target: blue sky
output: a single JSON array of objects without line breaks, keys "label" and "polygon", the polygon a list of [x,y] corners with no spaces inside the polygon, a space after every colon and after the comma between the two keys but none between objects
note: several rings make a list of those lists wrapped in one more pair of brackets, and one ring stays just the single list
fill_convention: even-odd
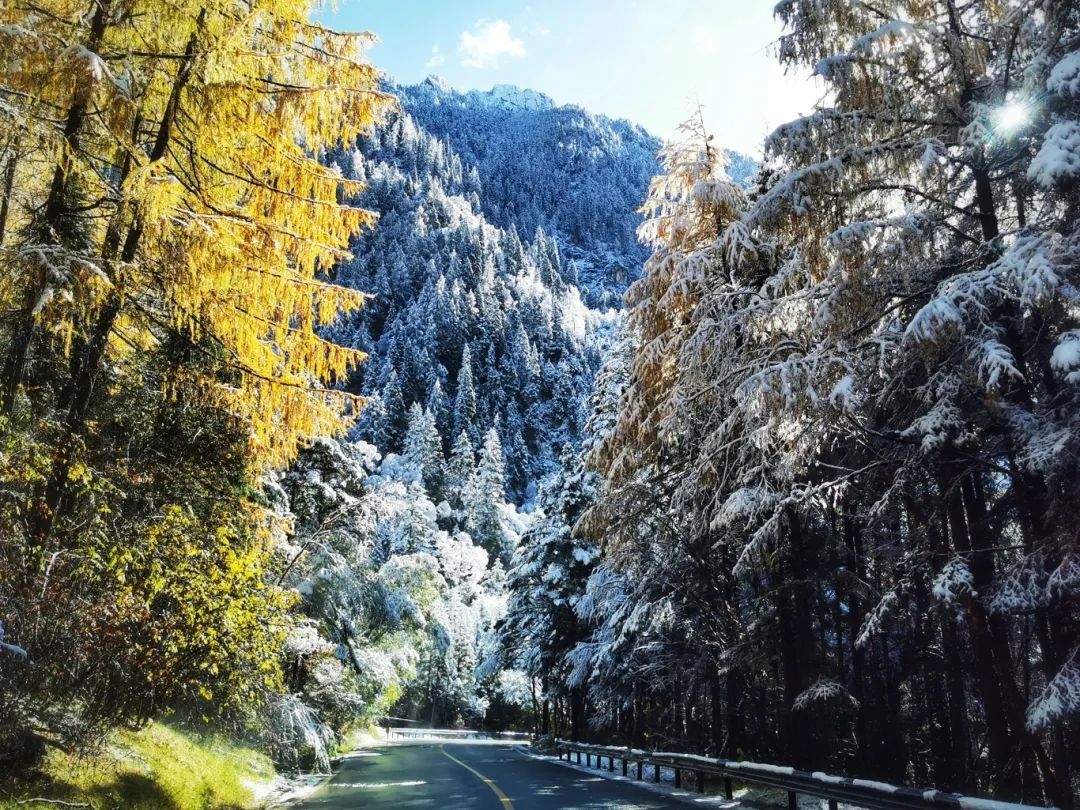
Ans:
[{"label": "blue sky", "polygon": [[488,89],[495,84],[515,84],[545,92],[560,103],[576,103],[591,111],[634,120],[660,137],[669,137],[701,100],[711,130],[722,144],[753,155],[770,129],[810,109],[820,92],[804,75],[786,75],[775,59],[773,45],[781,30],[772,17],[773,0],[546,0],[532,3],[519,0],[339,0],[338,8],[321,11],[320,19],[336,28],[374,31],[382,41],[371,53],[372,62],[400,82],[413,83],[435,73],[459,89]]}]

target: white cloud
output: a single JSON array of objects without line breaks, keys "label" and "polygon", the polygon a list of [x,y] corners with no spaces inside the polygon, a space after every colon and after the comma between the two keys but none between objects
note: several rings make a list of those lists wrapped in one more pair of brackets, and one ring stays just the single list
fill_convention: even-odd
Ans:
[{"label": "white cloud", "polygon": [[425,64],[425,69],[432,69],[440,66],[445,63],[445,56],[441,51],[439,45],[433,45],[432,48],[430,57]]},{"label": "white cloud", "polygon": [[464,31],[460,34],[458,50],[463,66],[479,68],[493,68],[498,66],[501,57],[523,58],[527,55],[523,40],[512,36],[509,23],[501,19],[494,20],[482,19],[477,21],[469,31]]}]

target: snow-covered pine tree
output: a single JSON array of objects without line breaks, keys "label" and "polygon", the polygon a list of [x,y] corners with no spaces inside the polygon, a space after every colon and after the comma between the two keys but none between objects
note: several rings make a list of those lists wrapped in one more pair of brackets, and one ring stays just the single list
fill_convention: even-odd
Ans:
[{"label": "snow-covered pine tree", "polygon": [[435,419],[430,410],[423,407],[418,403],[413,403],[408,414],[408,425],[404,442],[403,455],[415,469],[427,491],[437,497],[441,491],[443,480],[443,465],[442,440],[436,426]]},{"label": "snow-covered pine tree", "polygon": [[447,501],[451,507],[463,512],[468,498],[469,487],[476,471],[476,463],[474,451],[467,432],[462,430],[455,441],[449,458],[446,465],[446,474],[444,480],[444,493]]},{"label": "snow-covered pine tree", "polygon": [[497,429],[491,428],[485,434],[475,471],[469,481],[465,496],[466,526],[475,541],[488,552],[492,559],[499,559],[506,563],[512,552],[503,524],[502,507],[505,501],[505,478],[502,446]]},{"label": "snow-covered pine tree", "polygon": [[564,702],[568,710],[571,738],[579,739],[583,731],[585,691],[581,683],[570,684],[571,665],[566,656],[586,636],[587,628],[575,612],[598,553],[597,545],[573,536],[573,526],[595,497],[596,475],[583,469],[583,461],[567,448],[560,460],[561,468],[541,488],[537,505],[541,517],[525,535],[512,560],[509,585],[511,595],[506,617],[501,627],[502,644],[509,661],[541,684],[544,705],[541,734],[552,734],[555,730],[550,724],[553,701]]},{"label": "snow-covered pine tree", "polygon": [[454,403],[453,422],[453,428],[455,435],[459,435],[463,432],[470,433],[470,439],[474,439],[473,432],[477,429],[475,424],[478,412],[476,394],[473,381],[473,366],[471,348],[467,343],[462,353],[457,381],[457,386]]}]

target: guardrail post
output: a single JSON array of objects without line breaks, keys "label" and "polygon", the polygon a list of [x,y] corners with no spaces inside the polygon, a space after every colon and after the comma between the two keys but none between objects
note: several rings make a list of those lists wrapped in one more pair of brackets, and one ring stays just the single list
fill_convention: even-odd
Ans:
[{"label": "guardrail post", "polygon": [[643,761],[636,761],[636,780],[642,780],[643,776]]},{"label": "guardrail post", "polygon": [[788,791],[788,810],[797,810],[797,794],[793,791]]},{"label": "guardrail post", "polygon": [[614,771],[614,757],[611,755],[609,755],[609,764],[608,769],[609,773]]},{"label": "guardrail post", "polygon": [[705,773],[702,771],[696,771],[696,787],[698,793],[705,793]]},{"label": "guardrail post", "polygon": [[577,758],[577,764],[581,766],[581,753],[582,752],[578,751],[576,752]]},{"label": "guardrail post", "polygon": [[681,769],[675,766],[674,771],[674,784],[675,788],[681,788]]},{"label": "guardrail post", "polygon": [[621,766],[622,776],[626,777],[627,773],[628,762],[625,756],[621,760]]},{"label": "guardrail post", "polygon": [[660,781],[660,765],[655,763],[654,768],[654,781],[659,784]]},{"label": "guardrail post", "polygon": [[838,806],[837,800],[833,799],[829,799],[828,804],[829,810],[838,810],[837,804]]},{"label": "guardrail post", "polygon": [[729,777],[725,777],[724,781],[725,797],[728,801],[733,799],[733,788],[732,779]]}]

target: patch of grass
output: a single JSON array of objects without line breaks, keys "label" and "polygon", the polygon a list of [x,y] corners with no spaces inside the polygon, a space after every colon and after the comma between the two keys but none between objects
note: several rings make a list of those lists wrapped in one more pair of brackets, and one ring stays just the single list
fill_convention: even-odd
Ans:
[{"label": "patch of grass", "polygon": [[198,737],[161,724],[152,724],[138,732],[122,731],[116,733],[104,751],[93,756],[73,756],[54,751],[49,753],[38,773],[14,784],[0,782],[0,809],[64,807],[59,804],[25,803],[27,799],[38,797],[68,802],[95,810],[247,810],[257,806],[253,786],[270,781],[275,773],[270,761],[263,755],[215,737]]}]

